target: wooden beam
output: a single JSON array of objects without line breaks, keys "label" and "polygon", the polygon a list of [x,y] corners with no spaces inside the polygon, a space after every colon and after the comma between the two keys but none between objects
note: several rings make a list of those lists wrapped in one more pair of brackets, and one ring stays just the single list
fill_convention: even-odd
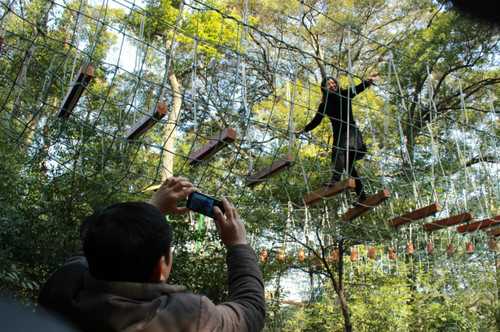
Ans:
[{"label": "wooden beam", "polygon": [[349,178],[343,181],[338,182],[333,186],[328,186],[312,192],[307,193],[304,199],[304,203],[309,206],[319,201],[324,198],[330,197],[338,194],[347,190],[355,189],[355,181],[353,178]]},{"label": "wooden beam", "polygon": [[424,230],[430,232],[448,227],[467,222],[473,219],[473,217],[471,213],[466,212],[456,215],[452,216],[442,219],[428,223],[424,225],[423,226]]},{"label": "wooden beam", "polygon": [[403,215],[395,218],[389,221],[390,226],[397,228],[405,224],[433,215],[437,212],[441,210],[441,206],[436,202],[429,205],[410,212]]},{"label": "wooden beam", "polygon": [[384,188],[383,190],[374,195],[370,196],[362,202],[358,203],[358,206],[348,209],[346,213],[342,217],[342,221],[351,221],[384,202],[388,198],[390,197],[390,193],[388,189]]},{"label": "wooden beam", "polygon": [[127,140],[133,140],[138,138],[146,132],[151,128],[167,114],[168,110],[167,106],[165,102],[159,102],[156,107],[152,115],[146,115],[140,120],[128,131],[127,136]]},{"label": "wooden beam", "polygon": [[498,225],[500,225],[500,215],[492,218],[489,218],[479,221],[465,225],[457,227],[457,230],[459,233],[472,232],[483,229]]},{"label": "wooden beam", "polygon": [[262,169],[253,175],[249,176],[247,179],[247,185],[252,187],[259,183],[263,182],[265,179],[278,173],[290,167],[293,163],[293,158],[291,155],[287,155],[286,157],[275,161],[269,166]]},{"label": "wooden beam", "polygon": [[88,85],[95,75],[95,71],[93,65],[88,64],[81,67],[66,96],[65,97],[57,117],[68,118],[73,111],[81,96]]},{"label": "wooden beam", "polygon": [[209,158],[228,144],[234,142],[236,139],[237,134],[235,129],[231,128],[227,128],[222,131],[216,135],[212,137],[206,145],[196,151],[191,153],[189,157],[191,165],[197,165],[202,161]]}]

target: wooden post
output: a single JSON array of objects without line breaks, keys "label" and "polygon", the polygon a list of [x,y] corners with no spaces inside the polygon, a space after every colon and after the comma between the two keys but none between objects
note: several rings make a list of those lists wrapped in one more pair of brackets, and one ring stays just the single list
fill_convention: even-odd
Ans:
[{"label": "wooden post", "polygon": [[81,67],[64,100],[57,116],[63,118],[68,118],[73,111],[81,96],[88,85],[93,78],[94,78],[95,72],[93,65],[88,64]]},{"label": "wooden post", "polygon": [[440,205],[436,202],[425,207],[412,211],[401,216],[393,219],[389,222],[390,226],[397,228],[405,224],[433,215],[441,209]]},{"label": "wooden post", "polygon": [[464,223],[473,219],[473,217],[471,213],[466,212],[464,213],[452,216],[429,223],[423,225],[424,230],[430,232],[459,224]]},{"label": "wooden post", "polygon": [[262,182],[267,178],[276,174],[290,167],[293,163],[293,158],[291,155],[287,155],[286,157],[275,161],[269,166],[248,177],[247,180],[247,185],[252,187]]},{"label": "wooden post", "polygon": [[342,217],[342,221],[350,221],[360,216],[370,210],[379,205],[383,202],[390,197],[390,193],[388,189],[384,188],[383,190],[374,195],[370,196],[362,202],[360,202],[358,206],[349,209]]},{"label": "wooden post", "polygon": [[134,140],[138,138],[146,132],[151,128],[167,114],[168,110],[167,106],[165,102],[159,102],[156,107],[152,115],[146,115],[140,120],[128,131],[127,136],[127,140]]},{"label": "wooden post", "polygon": [[222,131],[216,135],[212,137],[208,143],[204,146],[196,151],[191,153],[189,157],[191,165],[198,165],[202,161],[212,156],[228,144],[234,142],[236,139],[237,134],[235,129],[231,128],[227,128]]},{"label": "wooden post", "polygon": [[500,225],[500,215],[492,218],[489,218],[479,221],[465,225],[457,227],[457,230],[459,233],[472,232],[483,229],[491,227],[496,225]]},{"label": "wooden post", "polygon": [[338,194],[347,190],[355,189],[355,181],[353,178],[349,178],[343,181],[337,182],[334,186],[326,187],[322,188],[313,192],[307,193],[304,199],[304,203],[309,206],[314,204],[324,198],[330,197]]}]

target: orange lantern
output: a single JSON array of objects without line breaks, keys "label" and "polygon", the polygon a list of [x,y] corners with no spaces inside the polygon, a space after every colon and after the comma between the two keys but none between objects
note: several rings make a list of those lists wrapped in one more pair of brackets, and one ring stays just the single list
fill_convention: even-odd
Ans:
[{"label": "orange lantern", "polygon": [[266,249],[262,249],[259,254],[259,258],[262,263],[265,263],[267,261],[268,255],[268,251]]},{"label": "orange lantern", "polygon": [[455,250],[455,249],[452,243],[450,243],[449,245],[448,243],[447,249],[446,251],[448,256],[452,256],[454,254]]},{"label": "orange lantern", "polygon": [[351,249],[350,254],[350,258],[351,262],[354,262],[358,260],[358,250],[354,247],[352,248]]},{"label": "orange lantern", "polygon": [[409,243],[408,241],[406,246],[407,254],[409,255],[413,255],[415,250],[414,245],[411,240],[410,242],[409,240]]},{"label": "orange lantern", "polygon": [[466,252],[467,254],[471,254],[473,253],[475,248],[474,247],[473,243],[472,242],[468,242],[466,245]]},{"label": "orange lantern", "polygon": [[388,258],[391,260],[395,260],[397,256],[396,257],[396,253],[394,249],[394,247],[393,249],[392,247],[388,249]]},{"label": "orange lantern", "polygon": [[489,249],[492,251],[496,251],[497,249],[497,243],[495,239],[496,238],[490,238],[490,240],[488,242]]},{"label": "orange lantern", "polygon": [[426,246],[426,250],[429,255],[432,255],[434,247],[433,248],[433,244],[432,241],[429,241]]},{"label": "orange lantern", "polygon": [[305,253],[303,249],[301,249],[303,248],[299,249],[298,256],[298,261],[300,262],[304,262],[305,258]]},{"label": "orange lantern", "polygon": [[368,250],[367,254],[368,258],[373,259],[375,259],[377,255],[377,252],[375,247],[369,247]]},{"label": "orange lantern", "polygon": [[277,260],[280,262],[284,262],[286,260],[286,256],[285,251],[284,249],[280,249],[278,252],[277,256]]},{"label": "orange lantern", "polygon": [[337,249],[333,250],[332,251],[329,258],[330,258],[330,260],[334,262],[338,262],[339,260],[339,250]]}]

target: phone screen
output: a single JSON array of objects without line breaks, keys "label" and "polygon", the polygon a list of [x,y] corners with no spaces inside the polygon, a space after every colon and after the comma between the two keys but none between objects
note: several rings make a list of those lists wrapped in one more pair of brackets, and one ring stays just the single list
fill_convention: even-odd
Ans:
[{"label": "phone screen", "polygon": [[217,206],[224,212],[222,206],[222,202],[218,200],[204,194],[198,192],[194,192],[188,197],[187,206],[188,208],[194,211],[202,214],[212,218],[214,217],[214,207]]}]

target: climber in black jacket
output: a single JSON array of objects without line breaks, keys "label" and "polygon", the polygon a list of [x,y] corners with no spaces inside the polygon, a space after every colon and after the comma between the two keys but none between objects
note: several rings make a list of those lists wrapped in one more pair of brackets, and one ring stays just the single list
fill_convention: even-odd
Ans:
[{"label": "climber in black jacket", "polygon": [[366,145],[364,144],[361,133],[357,126],[352,113],[352,99],[371,85],[378,79],[378,74],[374,74],[359,84],[353,89],[341,89],[336,79],[332,77],[325,77],[321,83],[322,99],[315,117],[306,125],[304,129],[295,133],[298,135],[312,130],[318,126],[325,115],[329,117],[332,125],[333,136],[332,163],[332,178],[328,185],[332,186],[341,179],[342,174],[344,170],[351,176],[355,178],[356,186],[355,190],[358,196],[358,202],[364,201],[366,197],[361,180],[354,166],[354,161],[362,159],[367,151]]}]

